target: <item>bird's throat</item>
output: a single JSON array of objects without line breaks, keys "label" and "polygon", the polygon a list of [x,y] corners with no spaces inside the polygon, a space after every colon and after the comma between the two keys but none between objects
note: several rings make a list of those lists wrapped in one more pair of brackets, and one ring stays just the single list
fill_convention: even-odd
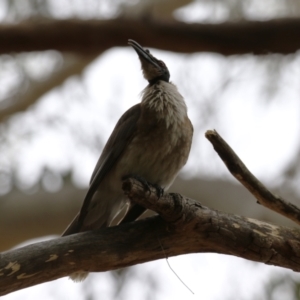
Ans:
[{"label": "bird's throat", "polygon": [[142,93],[142,104],[147,110],[151,110],[156,115],[158,119],[162,119],[165,120],[167,127],[176,123],[180,123],[184,121],[187,115],[187,108],[184,100],[174,84],[163,81],[159,81],[152,85],[147,86]]}]

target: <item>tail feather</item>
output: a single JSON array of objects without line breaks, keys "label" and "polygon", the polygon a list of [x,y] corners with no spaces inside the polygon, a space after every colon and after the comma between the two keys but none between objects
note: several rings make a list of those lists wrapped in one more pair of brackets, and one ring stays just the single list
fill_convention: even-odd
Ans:
[{"label": "tail feather", "polygon": [[[63,233],[62,236],[66,236],[85,231],[98,229],[109,226],[112,220],[116,213],[120,211],[120,207],[116,207],[114,208],[110,208],[110,214],[103,213],[99,213],[99,208],[88,212],[92,215],[86,215],[87,220],[91,223],[85,222],[79,222],[79,213],[76,216],[67,228]],[[131,204],[128,210],[123,219],[120,223],[124,223],[131,222],[137,219],[146,209],[143,207],[135,204]],[[89,273],[83,270],[79,270],[69,275],[69,278],[75,282],[80,282],[86,279]],[[126,203],[123,203],[120,201],[123,206]]]},{"label": "tail feather", "polygon": [[69,277],[69,279],[73,280],[75,282],[81,282],[85,280],[89,274],[89,272],[81,271],[76,272],[72,273]]}]

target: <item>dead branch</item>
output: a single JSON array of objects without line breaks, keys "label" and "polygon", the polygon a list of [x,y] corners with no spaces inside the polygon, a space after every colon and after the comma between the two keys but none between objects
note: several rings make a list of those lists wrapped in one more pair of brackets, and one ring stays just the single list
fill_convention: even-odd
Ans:
[{"label": "dead branch", "polygon": [[212,143],[215,150],[223,161],[232,175],[248,189],[254,196],[260,204],[290,219],[300,225],[300,209],[296,206],[294,204],[290,203],[275,195],[270,191],[251,173],[240,159],[232,149],[222,138],[214,129],[214,131],[208,130],[205,135],[208,140]]}]

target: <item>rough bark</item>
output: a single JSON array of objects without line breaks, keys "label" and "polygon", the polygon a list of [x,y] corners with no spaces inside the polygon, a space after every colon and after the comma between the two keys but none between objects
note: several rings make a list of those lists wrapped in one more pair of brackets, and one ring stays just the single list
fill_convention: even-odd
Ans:
[{"label": "rough bark", "polygon": [[[11,248],[30,239],[50,235],[59,235],[71,221],[80,209],[86,190],[77,188],[67,181],[63,186],[62,189],[55,193],[50,193],[40,188],[36,193],[28,194],[15,189],[8,194],[0,196],[0,252],[9,250]],[[251,194],[239,184],[227,179],[189,178],[188,180],[178,176],[170,190],[176,192],[183,194],[195,199],[201,199],[201,203],[212,208],[216,208],[224,212],[232,213],[272,223],[277,225],[289,227],[295,225],[292,221],[261,206],[254,205],[253,198]],[[297,192],[284,186],[280,188],[280,194],[285,198],[297,203]],[[279,188],[272,186],[272,190],[279,193]]]},{"label": "rough bark", "polygon": [[119,18],[110,20],[91,20],[87,21],[75,20],[59,20],[35,22],[29,21],[16,24],[8,24],[0,26],[0,53],[32,51],[39,51],[51,49],[69,52],[77,52],[83,54],[92,54],[101,52],[115,46],[126,46],[128,38],[136,39],[143,45],[176,52],[187,53],[208,51],[227,55],[251,53],[257,54],[278,53],[286,54],[296,52],[300,47],[299,33],[300,29],[300,19],[281,19],[262,22],[258,21],[215,24],[188,24],[180,22],[166,22],[149,19],[133,19]]},{"label": "rough bark", "polygon": [[157,216],[128,224],[104,229],[97,232],[88,232],[34,244],[0,254],[0,295],[4,295],[13,291],[62,277],[79,270],[94,272],[106,271],[129,266],[136,264],[181,254],[209,252],[229,254],[268,264],[289,268],[295,271],[300,271],[300,234],[298,230],[275,226],[256,220],[223,213],[204,207],[197,201],[183,197],[178,194],[168,194],[158,200],[153,188],[149,194],[139,182],[129,179],[125,184],[125,189],[130,196],[140,200],[150,208],[155,206],[157,210],[161,212],[163,217]]}]

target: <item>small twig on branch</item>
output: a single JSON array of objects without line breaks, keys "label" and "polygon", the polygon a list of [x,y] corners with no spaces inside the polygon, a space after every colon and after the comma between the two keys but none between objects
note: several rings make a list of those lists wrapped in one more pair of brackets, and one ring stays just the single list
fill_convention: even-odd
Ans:
[{"label": "small twig on branch", "polygon": [[211,142],[215,150],[223,161],[232,175],[253,194],[260,204],[290,219],[300,225],[300,209],[295,205],[290,203],[275,195],[264,186],[247,168],[241,160],[233,150],[222,138],[215,130],[210,130],[205,133],[206,138]]}]

